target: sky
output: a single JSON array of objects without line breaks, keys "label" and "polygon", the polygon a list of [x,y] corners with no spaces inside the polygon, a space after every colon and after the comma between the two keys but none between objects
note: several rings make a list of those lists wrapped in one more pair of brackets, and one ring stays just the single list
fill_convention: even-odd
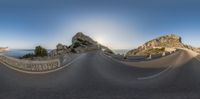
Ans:
[{"label": "sky", "polygon": [[71,45],[71,38],[78,32],[82,32],[102,44],[107,46],[112,49],[130,49],[135,48],[152,39],[164,35],[171,34],[175,34],[181,36],[183,43],[189,44],[195,47],[200,47],[200,10],[200,1],[198,0],[0,0],[0,47],[8,47],[14,49],[31,49],[38,45],[41,45],[49,49],[54,49],[59,42],[66,45]]}]

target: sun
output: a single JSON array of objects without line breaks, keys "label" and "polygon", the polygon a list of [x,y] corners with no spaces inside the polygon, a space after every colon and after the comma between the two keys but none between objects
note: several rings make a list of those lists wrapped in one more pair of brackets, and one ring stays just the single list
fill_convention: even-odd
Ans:
[{"label": "sun", "polygon": [[104,39],[101,37],[98,36],[94,38],[95,40],[96,41],[100,44],[105,44],[106,43]]}]

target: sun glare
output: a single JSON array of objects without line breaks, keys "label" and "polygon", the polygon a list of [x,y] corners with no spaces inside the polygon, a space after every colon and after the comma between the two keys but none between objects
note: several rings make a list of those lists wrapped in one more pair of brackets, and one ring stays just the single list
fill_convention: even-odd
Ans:
[{"label": "sun glare", "polygon": [[93,38],[96,39],[94,40],[101,44],[105,44],[107,42],[101,37],[97,37]]}]

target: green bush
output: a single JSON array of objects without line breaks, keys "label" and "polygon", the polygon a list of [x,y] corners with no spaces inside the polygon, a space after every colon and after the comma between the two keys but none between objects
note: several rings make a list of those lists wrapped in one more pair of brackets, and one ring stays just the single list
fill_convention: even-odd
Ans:
[{"label": "green bush", "polygon": [[46,49],[40,46],[36,46],[34,51],[34,55],[33,53],[29,53],[19,58],[21,59],[28,58],[39,57],[43,57],[48,55],[48,53]]},{"label": "green bush", "polygon": [[44,48],[40,46],[36,46],[35,49],[34,53],[35,51],[35,56],[38,57],[38,56],[41,57],[47,56],[47,50]]}]

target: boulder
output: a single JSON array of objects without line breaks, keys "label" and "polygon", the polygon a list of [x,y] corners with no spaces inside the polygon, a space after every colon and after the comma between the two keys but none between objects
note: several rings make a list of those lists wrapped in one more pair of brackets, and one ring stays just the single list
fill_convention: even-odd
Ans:
[{"label": "boulder", "polygon": [[65,45],[63,45],[59,43],[56,47],[56,49],[52,50],[49,54],[49,56],[57,56],[66,54],[71,52],[70,48],[69,48]]}]

